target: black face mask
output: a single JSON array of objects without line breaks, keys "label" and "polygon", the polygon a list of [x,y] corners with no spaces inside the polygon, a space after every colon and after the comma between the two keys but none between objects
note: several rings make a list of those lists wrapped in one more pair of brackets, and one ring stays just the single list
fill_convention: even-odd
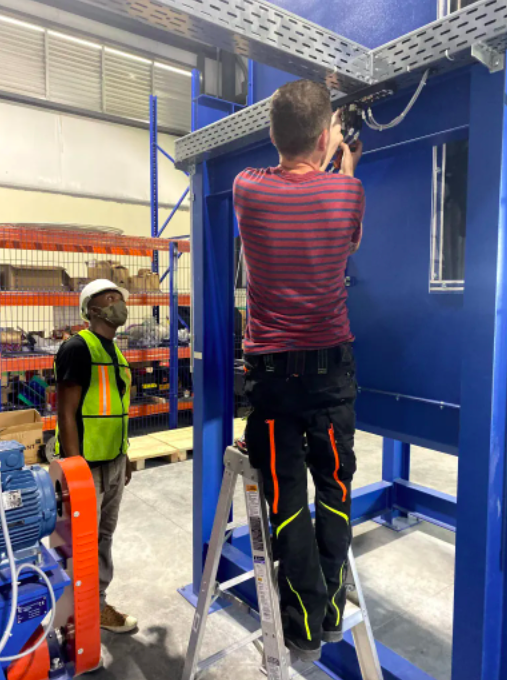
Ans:
[{"label": "black face mask", "polygon": [[127,306],[124,300],[119,300],[105,307],[91,307],[96,311],[98,316],[116,328],[122,326],[126,323],[128,316],[128,311]]}]

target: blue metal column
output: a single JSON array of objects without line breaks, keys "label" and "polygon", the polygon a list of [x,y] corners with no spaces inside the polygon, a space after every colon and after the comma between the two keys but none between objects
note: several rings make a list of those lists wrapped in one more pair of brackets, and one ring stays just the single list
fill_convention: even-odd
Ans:
[{"label": "blue metal column", "polygon": [[[210,180],[206,162],[198,165],[191,179],[192,213],[191,237],[193,296],[194,421],[193,518],[193,591],[198,592],[202,574],[205,546],[210,537],[223,475],[223,457],[226,447],[232,443],[234,339],[234,248],[232,206],[231,196],[224,200],[207,198],[210,194]],[[194,70],[192,83],[193,105],[192,122],[197,124],[200,105],[205,118],[207,102],[199,103],[200,73]],[[190,597],[187,587],[183,595]]]},{"label": "blue metal column", "polygon": [[[410,444],[387,438],[383,438],[383,451],[382,480],[391,483],[398,479],[409,481],[410,477]],[[398,510],[393,510],[382,517],[378,522],[396,531],[401,531],[420,522],[415,519],[410,519],[408,515]],[[391,496],[391,503],[395,500]]]},{"label": "blue metal column", "polygon": [[[159,237],[158,228],[158,144],[157,139],[158,135],[157,124],[157,97],[150,94],[150,193],[151,215],[151,235],[153,239]],[[153,251],[152,262],[152,271],[159,274],[159,256],[158,251]],[[153,315],[158,324],[160,318],[160,309],[156,305],[153,309]]]},{"label": "blue metal column", "polygon": [[453,661],[453,680],[505,680],[507,657],[505,602],[506,578],[505,535],[506,502],[505,493],[505,459],[507,384],[507,273],[505,269],[507,258],[505,203],[507,199],[507,121],[505,85],[505,73],[490,74],[483,66],[472,68],[469,152],[469,169],[464,307],[459,463]]},{"label": "blue metal column", "polygon": [[178,287],[177,283],[178,269],[178,243],[173,241],[170,244],[169,258],[170,284],[170,307],[169,311],[170,323],[170,352],[169,375],[169,429],[175,429],[178,425],[178,391],[179,385],[178,356],[178,321],[179,317],[178,310]]}]

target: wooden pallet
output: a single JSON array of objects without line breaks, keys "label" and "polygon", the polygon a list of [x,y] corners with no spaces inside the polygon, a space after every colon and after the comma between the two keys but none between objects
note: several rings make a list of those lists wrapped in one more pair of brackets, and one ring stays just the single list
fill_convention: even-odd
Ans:
[{"label": "wooden pallet", "polygon": [[[129,456],[135,471],[145,469],[146,460],[158,458],[170,463],[185,461],[193,450],[193,427],[185,427],[133,438],[130,441]],[[245,427],[245,421],[242,419],[235,419],[234,424],[234,439],[241,437]]]},{"label": "wooden pallet", "polygon": [[129,457],[135,470],[141,470],[145,468],[146,460],[154,458],[158,458],[170,463],[185,461],[192,450],[193,446],[193,428],[189,427],[133,438],[130,440]]}]

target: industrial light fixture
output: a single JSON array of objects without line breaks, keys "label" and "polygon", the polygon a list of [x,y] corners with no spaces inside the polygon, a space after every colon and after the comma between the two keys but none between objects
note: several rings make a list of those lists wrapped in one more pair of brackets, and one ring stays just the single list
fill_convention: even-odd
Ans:
[{"label": "industrial light fixture", "polygon": [[103,49],[101,45],[93,42],[88,41],[72,36],[52,30],[48,30],[48,34],[62,39],[71,42],[75,43],[95,49],[99,50]]},{"label": "industrial light fixture", "polygon": [[142,63],[151,64],[152,62],[151,60],[141,57],[125,52],[111,48],[107,47],[105,49],[106,52],[134,60]]},{"label": "industrial light fixture", "polygon": [[171,66],[163,63],[158,62],[154,62],[156,67],[189,77],[193,76],[191,71],[190,71]]},{"label": "industrial light fixture", "polygon": [[0,20],[1,22],[22,27],[38,32],[44,32],[44,29],[42,27],[38,26],[25,22],[6,16],[0,14]]}]

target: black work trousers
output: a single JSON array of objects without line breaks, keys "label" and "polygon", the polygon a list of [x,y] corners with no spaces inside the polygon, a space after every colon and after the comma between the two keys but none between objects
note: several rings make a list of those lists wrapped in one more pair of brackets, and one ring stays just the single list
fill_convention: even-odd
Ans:
[{"label": "black work trousers", "polygon": [[[340,596],[351,538],[350,519],[351,497],[351,481],[356,468],[354,449],[355,418],[354,405],[357,392],[354,357],[351,345],[345,344],[322,353],[306,352],[307,360],[299,361],[298,375],[290,373],[294,368],[293,353],[264,356],[246,356],[246,375],[245,390],[253,409],[246,426],[246,441],[252,465],[261,471],[265,493],[270,508],[275,558],[280,559],[279,584],[284,632],[288,637],[317,643],[321,641],[323,624],[328,629],[339,623],[343,614],[344,598]],[[307,474],[309,468],[316,487],[314,529],[308,505]]]}]

